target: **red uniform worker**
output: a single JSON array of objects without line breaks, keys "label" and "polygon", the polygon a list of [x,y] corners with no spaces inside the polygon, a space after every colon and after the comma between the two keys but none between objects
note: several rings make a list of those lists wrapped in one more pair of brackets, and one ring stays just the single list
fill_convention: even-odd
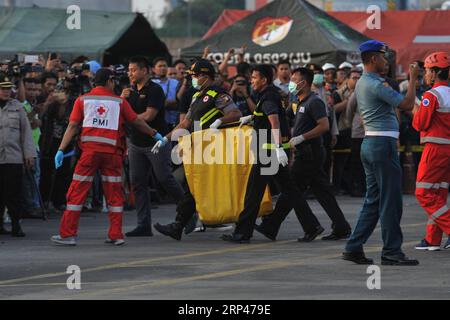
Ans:
[{"label": "red uniform worker", "polygon": [[60,225],[60,234],[51,238],[53,242],[66,245],[75,245],[81,211],[97,170],[100,170],[105,195],[109,211],[110,226],[107,243],[118,245],[123,244],[122,221],[124,197],[122,186],[122,162],[124,153],[126,149],[124,123],[134,124],[139,130],[158,140],[161,135],[147,125],[144,121],[138,117],[126,100],[120,98],[113,93],[114,84],[112,71],[108,69],[101,69],[96,73],[95,82],[96,87],[89,93],[76,99],[70,118],[70,122],[55,158],[55,164],[57,168],[62,164],[64,150],[76,134],[81,125],[81,131],[79,143],[82,154],[76,166],[72,182],[67,195],[67,206]]},{"label": "red uniform worker", "polygon": [[[426,58],[425,65],[426,72],[424,78],[427,85],[433,85],[431,90],[424,93],[422,102],[413,119],[413,127],[420,132],[421,142],[425,145],[418,171],[416,186],[416,198],[429,216],[426,238],[415,248],[421,250],[439,251],[443,233],[450,235],[450,211],[447,205],[447,200],[450,178],[450,88],[448,84],[450,58],[446,52],[435,52]],[[450,249],[450,239],[443,248]]]}]

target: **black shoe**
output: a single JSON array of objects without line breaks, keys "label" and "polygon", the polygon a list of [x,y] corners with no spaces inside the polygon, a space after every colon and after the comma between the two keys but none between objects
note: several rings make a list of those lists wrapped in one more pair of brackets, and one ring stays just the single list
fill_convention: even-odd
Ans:
[{"label": "black shoe", "polygon": [[316,226],[316,231],[312,233],[305,233],[304,237],[302,238],[298,238],[298,241],[301,242],[311,242],[318,236],[324,232],[324,228],[322,226],[318,226],[317,228]]},{"label": "black shoe", "polygon": [[267,238],[273,241],[276,241],[276,237],[277,235],[272,232],[270,232],[264,228],[263,224],[259,225],[255,225],[255,230],[262,234],[263,235]]},{"label": "black shoe", "polygon": [[151,229],[148,229],[140,227],[136,227],[135,229],[131,231],[126,233],[126,236],[129,237],[152,237],[153,235],[153,233]]},{"label": "black shoe", "polygon": [[154,228],[159,232],[164,235],[168,236],[176,240],[181,240],[183,230],[183,226],[179,222],[175,222],[167,225],[161,225],[158,223],[154,225]]},{"label": "black shoe", "polygon": [[381,259],[381,263],[382,265],[401,266],[414,266],[419,265],[419,261],[418,260],[410,259],[404,256],[402,257],[397,258],[391,257],[382,257]]},{"label": "black shoe", "polygon": [[236,234],[232,233],[234,234],[223,234],[221,238],[223,240],[229,242],[235,243],[246,244],[250,243],[250,239],[247,237],[245,237],[241,234]]},{"label": "black shoe", "polygon": [[331,241],[346,240],[350,237],[351,233],[351,232],[344,234],[340,235],[336,233],[332,232],[332,233],[323,237],[322,236],[322,240],[327,241]]},{"label": "black shoe", "polygon": [[374,263],[373,259],[366,258],[365,254],[362,252],[344,252],[342,257],[344,261],[345,260],[353,262],[357,264],[364,265],[371,265]]}]

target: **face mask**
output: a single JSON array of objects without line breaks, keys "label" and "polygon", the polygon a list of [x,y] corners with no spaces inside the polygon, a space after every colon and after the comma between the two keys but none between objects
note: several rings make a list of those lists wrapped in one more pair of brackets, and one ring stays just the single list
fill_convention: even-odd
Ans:
[{"label": "face mask", "polygon": [[314,75],[313,84],[315,85],[319,85],[323,84],[324,78],[323,74],[316,74]]},{"label": "face mask", "polygon": [[196,78],[192,78],[192,85],[194,89],[198,90],[202,89],[200,88],[203,86],[198,83],[198,79]]},{"label": "face mask", "polygon": [[[297,89],[297,84],[291,81],[289,83],[288,89],[291,94],[296,95],[306,86],[303,86]],[[300,82],[300,83],[304,81],[304,80]]]},{"label": "face mask", "polygon": [[289,92],[294,95],[297,95],[300,90],[298,89],[297,88],[297,84],[291,81],[290,80],[288,87]]}]

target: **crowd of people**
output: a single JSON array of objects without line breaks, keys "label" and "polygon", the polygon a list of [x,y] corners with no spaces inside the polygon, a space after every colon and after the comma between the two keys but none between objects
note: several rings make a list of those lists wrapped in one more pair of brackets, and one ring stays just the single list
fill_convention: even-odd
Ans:
[{"label": "crowd of people", "polygon": [[[177,204],[177,220],[171,225],[154,225],[158,231],[179,240],[183,231],[187,234],[200,225],[195,220],[195,202],[180,168],[171,163],[171,134],[175,128],[192,130],[193,121],[202,120],[201,128],[217,128],[231,122],[254,123],[255,127],[281,130],[281,136],[276,138],[274,152],[281,165],[274,182],[252,171],[243,211],[233,233],[224,237],[225,241],[248,242],[252,235],[261,198],[266,184],[270,184],[272,195],[279,194],[274,212],[255,229],[274,241],[282,221],[293,208],[304,230],[304,235],[299,241],[311,242],[324,231],[305,199],[315,197],[332,220],[332,231],[324,240],[348,239],[352,234],[352,230],[336,200],[335,195],[366,196],[365,206],[375,196],[373,186],[365,182],[381,183],[376,176],[366,176],[363,140],[369,134],[364,105],[369,103],[355,89],[368,65],[377,64],[376,72],[383,86],[397,92],[380,100],[397,107],[403,96],[409,107],[395,109],[395,114],[400,139],[395,141],[395,150],[414,151],[416,168],[421,159],[420,135],[413,123],[413,107],[419,108],[423,94],[434,85],[424,81],[425,64],[417,60],[407,80],[400,81],[390,78],[389,64],[365,58],[359,66],[345,61],[337,65],[331,63],[294,66],[285,59],[273,65],[252,65],[244,61],[244,48],[237,53],[231,48],[220,65],[208,59],[209,51],[206,47],[203,57],[191,61],[177,60],[170,64],[168,59],[159,57],[150,62],[142,56],[131,57],[127,66],[118,65],[102,68],[98,62],[81,57],[70,63],[64,61],[56,54],[49,54],[48,59],[26,64],[15,61],[0,62],[0,106],[2,110],[0,126],[4,128],[0,140],[0,170],[1,176],[0,233],[21,237],[25,236],[20,225],[20,219],[41,217],[47,210],[65,211],[59,236],[54,237],[55,242],[74,245],[79,216],[83,210],[100,211],[105,207],[116,208],[117,213],[135,208],[137,212],[137,226],[127,236],[152,236],[152,200],[168,197]],[[111,112],[115,105],[107,104],[118,102],[124,115],[126,142],[120,146],[122,156],[112,161],[121,172],[101,166],[105,159],[90,157],[80,145],[91,137],[81,137],[74,123],[85,127],[88,96],[102,97],[102,109],[95,109],[101,122],[103,113]],[[397,235],[397,239],[389,239],[392,252],[384,251],[387,261],[414,263],[402,256],[400,249],[401,242],[400,217],[395,216],[388,232]],[[347,259],[359,263],[367,262],[362,252],[362,246],[371,232],[358,230],[362,234],[353,234],[347,247]],[[120,219],[111,215],[110,241],[117,245],[123,244]],[[383,53],[373,42],[360,52]],[[99,163],[93,172],[84,170],[83,164]],[[237,56],[237,64],[234,69],[227,64],[232,56]],[[8,232],[3,223],[9,216],[13,229]],[[72,204],[75,191],[83,203]],[[205,120],[203,110],[216,110]],[[426,238],[422,244],[429,247],[434,239]],[[119,197],[117,189],[126,190],[125,197]],[[116,100],[103,97],[114,94],[120,98]],[[292,154],[291,166],[284,166]],[[402,192],[400,175],[400,188],[388,192]],[[381,219],[390,220],[380,212]]]}]

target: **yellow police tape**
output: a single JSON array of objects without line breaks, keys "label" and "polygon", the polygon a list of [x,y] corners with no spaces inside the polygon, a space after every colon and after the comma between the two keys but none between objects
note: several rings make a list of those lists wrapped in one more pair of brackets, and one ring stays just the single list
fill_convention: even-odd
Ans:
[{"label": "yellow police tape", "polygon": [[[247,126],[240,128],[229,128],[216,131],[208,130],[202,130],[180,138],[179,147],[182,151],[183,165],[190,190],[196,201],[196,208],[202,223],[209,224],[232,223],[238,221],[239,215],[244,208],[244,200],[249,177],[252,166],[253,157],[250,151],[251,136],[252,128]],[[267,186],[260,208],[260,216],[270,214],[273,209],[269,190]]]}]

